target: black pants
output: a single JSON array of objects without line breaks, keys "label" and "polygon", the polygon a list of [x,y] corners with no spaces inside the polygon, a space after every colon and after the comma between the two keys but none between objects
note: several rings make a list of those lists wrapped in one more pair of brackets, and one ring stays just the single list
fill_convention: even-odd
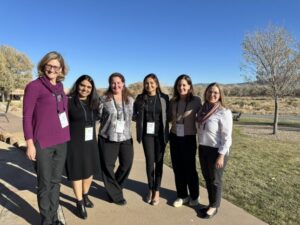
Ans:
[{"label": "black pants", "polygon": [[196,152],[197,148],[196,139],[196,135],[189,135],[182,137],[178,137],[174,134],[170,132],[170,149],[171,157],[175,178],[175,182],[177,194],[177,198],[186,198],[190,193],[190,197],[194,200],[199,197],[199,183],[198,174],[196,168]]},{"label": "black pants", "polygon": [[221,168],[217,169],[215,165],[217,159],[219,155],[218,150],[218,148],[215,148],[207,146],[199,145],[199,156],[202,173],[206,183],[206,187],[208,192],[209,204],[210,207],[214,207],[218,208],[220,206],[222,187],[222,180],[223,172],[227,163],[228,159],[228,155],[225,155],[223,168]]},{"label": "black pants", "polygon": [[163,139],[158,136],[148,135],[144,135],[142,139],[142,142],[145,155],[146,163],[146,170],[148,182],[149,189],[154,191],[158,191],[161,185],[161,182],[163,170],[163,161],[165,149],[165,144],[163,140]]},{"label": "black pants", "polygon": [[37,174],[37,180],[38,184],[37,197],[39,209],[41,217],[42,224],[51,224],[55,221],[58,220],[57,213],[59,202],[60,185],[63,169],[65,164],[67,151],[67,147],[66,143],[65,143],[42,149],[38,143],[35,144],[36,150],[36,158],[35,167]]},{"label": "black pants", "polygon": [[[118,142],[112,142],[102,137],[99,137],[98,141],[100,151],[103,180],[105,185],[106,190],[110,198],[114,202],[118,202],[124,199],[122,189],[122,185],[129,175],[132,165],[134,152],[133,154],[133,144],[132,139],[126,141]],[[119,161],[119,165],[115,173],[114,171],[115,164],[118,157]]]}]

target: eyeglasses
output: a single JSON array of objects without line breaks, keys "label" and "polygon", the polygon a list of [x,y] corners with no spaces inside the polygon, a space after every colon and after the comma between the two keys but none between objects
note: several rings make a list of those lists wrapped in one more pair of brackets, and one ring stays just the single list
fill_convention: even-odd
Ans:
[{"label": "eyeglasses", "polygon": [[57,72],[62,68],[60,67],[47,64],[45,66],[46,71],[47,70],[51,70],[52,69],[56,72]]}]

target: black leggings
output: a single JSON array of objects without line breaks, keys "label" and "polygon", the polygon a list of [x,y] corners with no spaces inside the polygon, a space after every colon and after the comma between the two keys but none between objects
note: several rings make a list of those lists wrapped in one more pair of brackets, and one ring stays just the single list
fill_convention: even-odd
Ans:
[{"label": "black leggings", "polygon": [[146,170],[148,182],[149,189],[154,191],[158,191],[161,185],[161,181],[163,172],[163,161],[165,149],[165,144],[163,140],[158,136],[148,135],[144,135],[142,139],[142,142],[145,155],[146,163]]},{"label": "black leggings", "polygon": [[216,161],[219,155],[218,150],[218,148],[215,148],[207,146],[199,145],[199,156],[202,173],[206,183],[206,187],[208,192],[209,204],[212,207],[216,207],[217,209],[220,205],[221,198],[222,184],[222,180],[223,172],[228,160],[228,156],[226,155],[225,155],[223,168],[216,169],[215,165]]}]

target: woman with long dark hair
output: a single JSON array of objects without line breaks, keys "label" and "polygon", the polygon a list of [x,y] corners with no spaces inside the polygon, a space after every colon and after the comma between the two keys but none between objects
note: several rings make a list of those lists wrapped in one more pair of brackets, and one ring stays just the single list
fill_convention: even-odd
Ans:
[{"label": "woman with long dark hair", "polygon": [[228,160],[229,151],[232,141],[232,132],[233,120],[231,111],[227,109],[224,103],[224,95],[219,84],[215,83],[209,84],[204,93],[205,102],[202,108],[198,114],[199,130],[199,156],[202,174],[205,180],[208,193],[209,205],[201,210],[203,217],[208,219],[216,215],[220,206],[221,198],[223,172]]},{"label": "woman with long dark hair", "polygon": [[67,161],[66,166],[68,179],[72,181],[73,188],[77,202],[77,213],[81,218],[86,219],[87,215],[86,208],[92,208],[93,204],[88,197],[88,194],[94,175],[99,172],[100,167],[99,164],[99,156],[95,129],[95,125],[97,118],[99,102],[99,98],[97,94],[95,85],[93,79],[88,75],[81,75],[76,81],[69,93],[69,111],[70,131],[71,139],[68,143]]},{"label": "woman with long dark hair", "polygon": [[182,74],[175,81],[173,92],[173,97],[170,102],[169,111],[169,117],[172,124],[170,132],[170,149],[171,157],[175,178],[175,182],[177,194],[177,198],[173,203],[173,207],[180,207],[187,202],[191,206],[195,206],[199,204],[199,185],[198,174],[196,168],[196,152],[197,148],[196,139],[196,135],[197,131],[196,126],[196,121],[197,113],[201,107],[201,99],[193,94],[193,87],[191,78],[187,74]]},{"label": "woman with long dark hair", "polygon": [[[109,86],[104,95],[100,100],[99,110],[100,122],[100,126],[98,142],[99,146],[101,161],[103,180],[109,197],[111,201],[119,205],[126,205],[127,203],[123,195],[122,185],[129,175],[132,166],[133,158],[133,143],[131,133],[131,125],[133,110],[133,104],[134,100],[125,85],[125,77],[120,73],[112,73],[108,80]],[[119,164],[118,169],[114,172],[115,164],[117,159],[119,159]]]},{"label": "woman with long dark hair", "polygon": [[149,191],[146,197],[146,202],[155,205],[159,205],[159,190],[160,188],[163,170],[163,159],[166,145],[168,141],[169,129],[167,118],[167,114],[169,101],[169,97],[161,91],[159,80],[155,74],[151,73],[144,78],[143,85],[143,92],[137,96],[134,105],[134,113],[133,117],[136,122],[137,142],[142,142],[146,161],[146,169]]}]

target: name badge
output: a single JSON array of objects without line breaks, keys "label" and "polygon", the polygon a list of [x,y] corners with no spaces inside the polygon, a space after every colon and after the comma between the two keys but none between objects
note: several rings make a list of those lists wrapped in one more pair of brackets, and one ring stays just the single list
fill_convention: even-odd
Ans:
[{"label": "name badge", "polygon": [[183,137],[184,135],[184,124],[176,124],[176,135],[180,137]]},{"label": "name badge", "polygon": [[116,127],[116,132],[119,133],[123,133],[125,125],[125,121],[123,120],[117,120]]},{"label": "name badge", "polygon": [[147,129],[146,130],[147,134],[154,134],[155,132],[155,122],[147,122]]},{"label": "name badge", "polygon": [[62,96],[61,95],[57,95],[57,100],[59,103],[62,99]]},{"label": "name badge", "polygon": [[93,127],[85,127],[85,141],[88,141],[93,140]]},{"label": "name badge", "polygon": [[59,119],[61,124],[61,127],[64,128],[68,126],[69,124],[67,117],[66,112],[63,112],[58,114],[59,115]]}]

